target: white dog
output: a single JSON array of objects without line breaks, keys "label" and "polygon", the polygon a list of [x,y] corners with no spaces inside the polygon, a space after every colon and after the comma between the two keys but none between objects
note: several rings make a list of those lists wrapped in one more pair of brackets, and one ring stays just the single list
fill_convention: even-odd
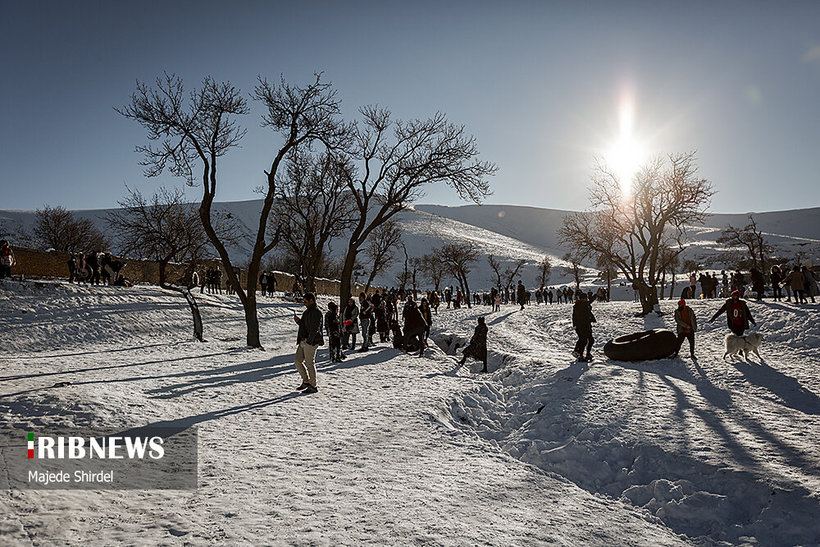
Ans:
[{"label": "white dog", "polygon": [[759,349],[765,339],[764,335],[758,332],[754,332],[743,336],[739,336],[732,334],[728,334],[725,339],[726,352],[723,357],[738,355],[742,352],[747,360],[750,352],[754,352],[760,359]]}]

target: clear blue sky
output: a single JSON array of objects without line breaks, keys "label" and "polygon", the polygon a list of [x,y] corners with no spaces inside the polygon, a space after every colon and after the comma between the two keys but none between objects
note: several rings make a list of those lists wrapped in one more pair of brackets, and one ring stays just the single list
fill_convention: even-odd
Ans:
[{"label": "clear blue sky", "polygon": [[[123,195],[124,183],[147,192],[159,185],[182,184],[178,178],[144,179],[134,147],[146,142],[144,131],[112,110],[128,101],[137,80],[151,81],[164,70],[180,74],[190,86],[209,74],[250,91],[258,75],[301,83],[320,70],[337,87],[347,116],[353,117],[360,105],[377,103],[391,109],[398,118],[424,117],[440,110],[477,137],[482,157],[499,165],[489,202],[582,210],[594,157],[604,155],[619,134],[619,102],[626,95],[634,102],[634,135],[648,152],[698,151],[700,174],[716,184],[713,212],[744,212],[819,206],[817,158],[820,154],[820,2],[402,2],[20,1],[2,0],[0,91],[0,209],[34,209],[47,204],[86,209],[113,207]],[[258,127],[258,109],[243,121],[250,130],[241,148],[224,159],[219,200],[253,199],[278,142],[274,134]],[[422,202],[458,205],[457,197],[447,189],[430,189]]]}]

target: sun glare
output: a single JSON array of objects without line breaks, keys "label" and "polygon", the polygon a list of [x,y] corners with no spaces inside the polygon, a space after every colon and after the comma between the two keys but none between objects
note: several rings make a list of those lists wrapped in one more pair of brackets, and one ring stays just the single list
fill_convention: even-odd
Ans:
[{"label": "sun glare", "polygon": [[618,138],[613,142],[607,151],[605,157],[607,165],[612,169],[619,183],[624,194],[630,194],[633,180],[645,159],[646,153],[643,145],[633,136],[634,118],[634,104],[630,98],[623,98],[619,106],[619,120],[620,130]]}]

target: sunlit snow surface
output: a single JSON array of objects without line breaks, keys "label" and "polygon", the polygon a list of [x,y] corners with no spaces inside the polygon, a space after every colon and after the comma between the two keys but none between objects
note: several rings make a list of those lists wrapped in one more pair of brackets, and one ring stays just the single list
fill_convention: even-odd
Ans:
[{"label": "sunlit snow surface", "polygon": [[[433,340],[425,359],[407,356],[383,344],[367,354],[353,354],[341,364],[327,363],[326,348],[320,349],[319,394],[303,396],[293,392],[299,380],[292,363],[296,329],[289,315],[296,306],[279,298],[259,304],[264,351],[245,349],[241,308],[232,296],[200,295],[207,342],[195,343],[185,301],[153,287],[91,288],[54,283],[6,282],[0,288],[0,425],[21,428],[68,426],[130,427],[151,424],[200,427],[200,486],[196,492],[130,492],[8,491],[0,498],[0,540],[5,544],[75,543],[198,544],[212,543],[353,545],[366,544],[616,545],[713,544],[808,545],[820,543],[820,446],[820,405],[818,305],[749,304],[766,340],[759,359],[722,361],[725,320],[706,323],[720,301],[692,303],[703,329],[697,337],[699,362],[685,358],[633,364],[611,362],[602,357],[601,343],[618,334],[671,324],[672,303],[662,303],[666,316],[639,319],[631,302],[595,303],[595,362],[576,364],[569,354],[573,341],[569,305],[516,307],[443,310],[434,318]],[[486,315],[489,326],[490,375],[477,375],[478,363],[459,368],[450,352],[469,338],[478,315]]]}]

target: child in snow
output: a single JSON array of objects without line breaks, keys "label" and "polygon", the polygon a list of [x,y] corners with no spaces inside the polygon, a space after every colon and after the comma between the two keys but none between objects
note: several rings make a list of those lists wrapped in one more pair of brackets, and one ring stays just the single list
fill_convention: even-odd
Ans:
[{"label": "child in snow", "polygon": [[681,298],[679,305],[674,314],[674,318],[678,337],[676,350],[674,354],[675,358],[678,355],[684,339],[688,339],[690,346],[690,357],[695,360],[695,350],[694,334],[697,329],[697,323],[695,313],[690,307],[686,306],[685,300]]},{"label": "child in snow", "polygon": [[[580,292],[578,300],[574,303],[572,317],[572,324],[578,336],[578,340],[572,353],[573,356],[580,361],[586,362],[591,361],[591,348],[594,342],[592,334],[592,325],[596,320],[591,309],[591,304],[586,293]],[[583,354],[586,347],[586,355]]]},{"label": "child in snow", "polygon": [[459,364],[463,366],[468,357],[481,361],[484,365],[480,372],[487,373],[487,343],[488,327],[486,326],[484,317],[479,317],[477,326],[475,328],[474,333],[469,343],[464,349],[463,356]]}]

